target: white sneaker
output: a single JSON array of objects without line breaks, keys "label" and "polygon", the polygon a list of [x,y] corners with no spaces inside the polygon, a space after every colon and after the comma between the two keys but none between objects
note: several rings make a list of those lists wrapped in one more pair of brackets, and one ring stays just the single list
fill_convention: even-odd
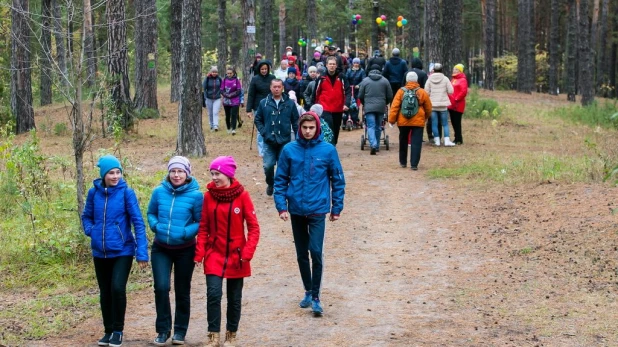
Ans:
[{"label": "white sneaker", "polygon": [[436,146],[440,146],[440,138],[438,137],[434,137],[434,145]]},{"label": "white sneaker", "polygon": [[449,147],[457,145],[455,143],[451,142],[449,137],[445,137],[444,140],[444,146],[449,146]]},{"label": "white sneaker", "polygon": [[232,131],[229,129],[227,130],[227,134],[231,134]]},{"label": "white sneaker", "polygon": [[236,133],[236,130],[232,130],[231,133],[233,135],[237,134]]}]

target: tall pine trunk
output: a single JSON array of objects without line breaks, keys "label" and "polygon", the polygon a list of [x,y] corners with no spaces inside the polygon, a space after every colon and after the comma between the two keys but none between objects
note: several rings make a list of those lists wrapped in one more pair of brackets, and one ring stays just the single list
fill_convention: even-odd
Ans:
[{"label": "tall pine trunk", "polygon": [[[611,95],[614,99],[618,96],[618,92],[616,82],[617,82],[616,75],[616,67],[618,64],[618,42],[614,40],[612,43],[610,56],[608,61],[609,69],[609,83],[613,88]],[[613,31],[618,33],[618,18],[614,15],[613,22]],[[614,7],[618,9],[618,5]]]},{"label": "tall pine trunk", "polygon": [[608,33],[608,20],[609,0],[602,0],[599,28],[600,27],[598,43],[598,53],[596,63],[597,89],[602,91],[602,96],[607,96],[607,89],[602,87],[608,85],[608,77],[607,68],[610,64],[607,60],[607,48],[608,46],[606,38]]},{"label": "tall pine trunk", "polygon": [[[230,30],[230,37],[234,38],[230,41],[230,61],[232,65],[236,68],[237,73],[242,73],[242,71],[238,71],[238,68],[242,66],[242,58],[241,54],[242,42],[236,38],[242,37],[243,33],[241,29],[242,29],[240,10],[235,8],[231,15],[233,23]],[[232,5],[235,7],[238,2],[237,0],[232,0]]]},{"label": "tall pine trunk", "polygon": [[440,7],[439,0],[425,0],[425,54],[424,56],[427,64],[441,62],[443,58],[441,53],[440,26]]},{"label": "tall pine trunk", "polygon": [[41,52],[39,60],[40,70],[40,102],[41,106],[51,104],[52,102],[52,67],[51,63],[52,59],[51,52],[51,0],[42,0],[41,3],[42,20],[41,37]]},{"label": "tall pine trunk", "polygon": [[279,59],[279,55],[275,52],[274,45],[274,34],[275,32],[273,16],[274,14],[274,0],[263,0],[262,19],[264,23],[263,27],[264,29],[263,33],[264,45],[263,49],[264,51],[264,55],[274,64]]},{"label": "tall pine trunk", "polygon": [[[124,0],[110,0],[107,2],[106,13],[108,28],[108,72],[110,75],[110,83],[109,88],[112,99],[115,105],[115,111],[119,118],[123,129],[128,130],[132,128],[134,123],[133,114],[133,109],[129,93],[128,62],[127,47],[126,26],[125,5]],[[83,16],[88,19],[91,16]]]},{"label": "tall pine trunk", "polygon": [[442,0],[443,9],[442,30],[443,35],[441,41],[443,46],[441,51],[442,57],[443,71],[451,71],[454,65],[461,63],[467,66],[463,49],[462,31],[463,33],[463,0]]},{"label": "tall pine trunk", "polygon": [[549,71],[548,73],[549,95],[558,95],[558,70],[560,63],[560,54],[559,50],[560,42],[560,0],[551,0],[550,17],[549,51]]},{"label": "tall pine trunk", "polygon": [[94,40],[91,1],[84,1],[83,4],[84,8],[83,25],[83,41],[82,39],[85,62],[87,69],[86,85],[89,87],[95,86],[96,72],[96,61],[94,51]]},{"label": "tall pine trunk", "polygon": [[[243,86],[245,86],[245,90],[248,91],[251,73],[250,68],[254,58],[253,54],[251,52],[255,52],[255,34],[251,33],[244,33],[243,37],[243,41],[244,61],[242,66],[244,67],[243,82]],[[241,0],[242,13],[243,19],[243,28],[247,28],[249,26],[255,26],[255,0]]]},{"label": "tall pine trunk", "polygon": [[[420,52],[422,41],[422,23],[421,19],[423,14],[421,2],[416,0],[409,0],[409,14],[410,14],[408,22],[408,35],[409,47],[411,47],[414,53],[415,48]],[[415,55],[412,53],[412,57]]]},{"label": "tall pine trunk", "polygon": [[180,155],[199,157],[206,155],[206,148],[202,125],[202,103],[201,80],[202,61],[201,44],[201,0],[186,0],[183,2],[182,21],[181,72],[181,97],[178,112],[178,135],[176,152]]},{"label": "tall pine trunk", "polygon": [[524,93],[531,93],[534,88],[535,63],[534,50],[535,37],[533,33],[533,25],[534,21],[533,10],[533,0],[518,0],[518,56],[517,79],[517,91]]},{"label": "tall pine trunk", "polygon": [[170,33],[171,67],[171,87],[170,102],[176,102],[180,100],[181,92],[180,84],[181,64],[181,47],[182,39],[181,35],[182,27],[182,18],[183,0],[171,0],[170,11]]},{"label": "tall pine trunk", "polygon": [[279,56],[284,56],[286,51],[285,48],[287,46],[286,41],[286,21],[287,17],[286,12],[285,2],[282,2],[279,7],[278,17],[279,21]]},{"label": "tall pine trunk", "polygon": [[568,34],[567,51],[566,74],[567,78],[566,82],[567,98],[568,101],[575,102],[576,100],[577,87],[576,78],[578,72],[577,67],[577,57],[579,29],[577,13],[576,0],[568,0]]},{"label": "tall pine trunk", "polygon": [[228,55],[227,52],[227,31],[226,10],[227,12],[226,4],[226,0],[218,0],[218,16],[217,14],[218,22],[217,33],[218,37],[217,46],[217,67],[221,74],[225,73]]},{"label": "tall pine trunk", "polygon": [[67,64],[66,61],[66,53],[62,22],[62,9],[59,2],[61,0],[52,0],[52,4],[54,36],[56,45],[56,61],[58,66],[59,80],[61,85],[65,88],[69,85]]},{"label": "tall pine trunk", "polygon": [[157,29],[158,25],[157,16],[156,0],[135,0],[136,20],[135,27],[140,29],[134,31],[135,37],[135,95],[134,100],[135,108],[139,111],[146,109],[152,110],[155,113],[148,113],[149,116],[158,116],[157,87],[157,72],[158,54],[157,47],[158,33]]},{"label": "tall pine trunk", "polygon": [[581,95],[582,95],[581,103],[584,107],[590,104],[594,101],[594,88],[593,77],[594,71],[592,68],[592,54],[590,46],[591,42],[589,11],[589,0],[579,0],[579,33],[580,31],[579,40],[580,68],[579,75]]},{"label": "tall pine trunk", "polygon": [[485,80],[483,85],[485,89],[494,90],[494,75],[493,56],[495,48],[495,30],[496,0],[486,0],[485,21],[485,57],[484,61],[485,69]]},{"label": "tall pine trunk", "polygon": [[[307,14],[306,19],[306,26],[308,30],[308,42],[311,42],[314,38],[319,45],[320,40],[317,36],[317,17],[316,0],[307,0],[307,5],[306,10]],[[305,59],[308,62],[313,58],[310,52]]]},{"label": "tall pine trunk", "polygon": [[[371,42],[372,50],[378,50],[380,49],[379,44],[379,38],[380,30],[378,25],[373,26],[375,25],[372,24],[370,28],[371,32]],[[376,0],[377,1],[373,1],[372,11],[373,10],[372,20],[378,17],[379,15],[379,2]],[[373,57],[373,52],[369,52],[371,57]],[[318,39],[318,43],[319,45],[319,41]]]},{"label": "tall pine trunk", "polygon": [[28,0],[12,0],[11,13],[11,110],[16,119],[16,130],[17,134],[23,133],[35,128],[35,124],[34,113],[32,105],[33,101],[31,81],[30,56],[29,33],[29,5]]}]

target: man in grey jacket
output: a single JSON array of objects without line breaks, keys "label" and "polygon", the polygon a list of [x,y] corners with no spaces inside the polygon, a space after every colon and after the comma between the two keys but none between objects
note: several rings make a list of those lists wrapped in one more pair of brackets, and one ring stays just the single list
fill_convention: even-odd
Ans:
[{"label": "man in grey jacket", "polygon": [[379,145],[382,119],[387,110],[387,105],[390,104],[393,98],[393,93],[389,81],[381,75],[380,67],[374,64],[370,68],[368,77],[364,78],[360,85],[359,89],[358,96],[363,106],[365,122],[367,127],[367,134],[371,149],[371,155],[375,155],[379,149]]}]

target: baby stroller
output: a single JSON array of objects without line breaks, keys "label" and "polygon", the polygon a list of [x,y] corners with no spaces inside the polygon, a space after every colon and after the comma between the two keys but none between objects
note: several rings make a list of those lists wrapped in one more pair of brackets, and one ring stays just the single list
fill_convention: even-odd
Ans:
[{"label": "baby stroller", "polygon": [[352,92],[351,100],[352,100],[351,104],[348,111],[347,110],[346,115],[347,119],[345,123],[345,128],[347,131],[351,131],[351,130],[356,128],[356,125],[353,118],[352,117],[352,112],[358,112],[358,106],[356,102],[356,99],[354,95],[354,86],[351,86]]},{"label": "baby stroller", "polygon": [[[386,133],[385,129],[386,121],[387,114],[385,114],[381,121],[380,128],[380,139],[378,139],[378,144],[383,143],[384,147],[388,151],[390,147],[389,141],[389,137]],[[366,123],[363,118],[363,121],[361,122],[364,129],[364,133],[361,137],[361,147],[360,145],[361,150],[364,150],[365,146],[368,145],[368,129]],[[363,117],[364,119],[364,112]]]}]

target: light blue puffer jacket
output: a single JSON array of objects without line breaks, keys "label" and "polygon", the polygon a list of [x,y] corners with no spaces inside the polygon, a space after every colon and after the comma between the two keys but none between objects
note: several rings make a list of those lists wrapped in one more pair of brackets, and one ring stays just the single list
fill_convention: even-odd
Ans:
[{"label": "light blue puffer jacket", "polygon": [[194,239],[198,231],[203,201],[203,193],[200,192],[198,182],[193,176],[190,181],[180,187],[174,188],[167,178],[153,191],[149,204],[147,213],[149,226],[154,233],[157,242],[170,245],[182,245]]}]

